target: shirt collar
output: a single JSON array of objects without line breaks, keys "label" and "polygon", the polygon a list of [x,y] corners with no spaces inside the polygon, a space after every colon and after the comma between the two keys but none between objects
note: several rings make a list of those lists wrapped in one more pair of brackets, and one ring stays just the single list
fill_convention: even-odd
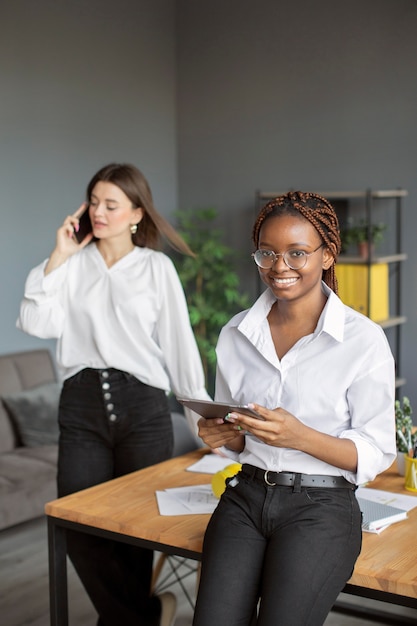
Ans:
[{"label": "shirt collar", "polygon": [[[327,298],[327,302],[320,317],[316,328],[313,334],[318,335],[323,332],[327,333],[339,342],[343,342],[346,309],[345,311],[345,306],[336,294],[322,281],[322,289]],[[270,289],[266,289],[252,306],[238,325],[239,330],[249,338],[255,339],[259,334],[260,323],[265,320],[268,315],[270,310],[276,299]]]},{"label": "shirt collar", "polygon": [[337,295],[322,281],[322,289],[327,297],[327,302],[319,319],[315,332],[317,334],[324,332],[328,334],[341,343],[344,337],[344,331],[346,310],[345,306]]}]

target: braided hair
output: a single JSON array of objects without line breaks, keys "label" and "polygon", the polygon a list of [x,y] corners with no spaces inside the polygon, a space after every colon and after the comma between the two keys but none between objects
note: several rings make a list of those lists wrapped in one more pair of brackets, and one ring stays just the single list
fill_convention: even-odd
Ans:
[{"label": "braided hair", "polygon": [[335,210],[325,198],[315,193],[295,191],[280,196],[270,201],[262,208],[254,225],[252,235],[253,243],[258,247],[260,231],[262,226],[268,218],[283,215],[301,216],[308,220],[317,230],[323,242],[334,258],[334,262],[327,270],[323,270],[322,279],[337,295],[338,291],[337,279],[335,273],[335,264],[341,249],[341,243],[339,223]]}]

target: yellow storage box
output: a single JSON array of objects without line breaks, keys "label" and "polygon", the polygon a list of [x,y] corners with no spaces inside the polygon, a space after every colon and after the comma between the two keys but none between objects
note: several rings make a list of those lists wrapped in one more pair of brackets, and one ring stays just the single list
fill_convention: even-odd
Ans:
[{"label": "yellow storage box", "polygon": [[[379,263],[371,265],[370,268],[365,264],[350,264],[336,263],[336,272],[339,288],[339,296],[344,303],[356,310],[369,317],[374,321],[379,322],[386,320],[389,316],[389,288],[388,263]],[[370,289],[370,311],[368,311],[368,289]],[[370,278],[370,287],[368,284]]]}]

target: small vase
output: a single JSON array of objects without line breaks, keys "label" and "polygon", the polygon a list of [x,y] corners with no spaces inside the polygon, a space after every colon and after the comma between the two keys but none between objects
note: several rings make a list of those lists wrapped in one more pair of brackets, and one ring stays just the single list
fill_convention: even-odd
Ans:
[{"label": "small vase", "polygon": [[358,243],[358,253],[361,258],[365,260],[367,260],[372,257],[372,256],[374,252],[374,244],[367,241],[362,242]]},{"label": "small vase", "polygon": [[406,453],[401,452],[397,450],[397,467],[399,475],[404,476],[405,474],[405,459]]}]

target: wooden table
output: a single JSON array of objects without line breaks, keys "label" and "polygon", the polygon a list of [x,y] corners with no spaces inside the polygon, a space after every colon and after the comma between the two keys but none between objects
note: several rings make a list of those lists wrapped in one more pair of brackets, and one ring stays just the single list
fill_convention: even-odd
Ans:
[{"label": "wooden table", "polygon": [[[203,537],[210,515],[206,514],[177,516],[160,516],[154,491],[175,487],[208,483],[211,479],[210,475],[184,471],[188,466],[199,459],[206,450],[198,450],[190,453],[53,501],[46,504],[45,511],[48,517],[51,626],[67,626],[68,620],[66,553],[66,529],[76,530],[197,560],[201,558]],[[362,552],[356,563],[354,573],[343,591],[347,593],[410,607],[417,609],[417,508],[408,513],[408,519],[390,526],[379,535],[364,532]],[[395,464],[392,468],[376,479],[370,486],[389,491],[411,494],[403,489],[404,478],[397,475]]]}]

